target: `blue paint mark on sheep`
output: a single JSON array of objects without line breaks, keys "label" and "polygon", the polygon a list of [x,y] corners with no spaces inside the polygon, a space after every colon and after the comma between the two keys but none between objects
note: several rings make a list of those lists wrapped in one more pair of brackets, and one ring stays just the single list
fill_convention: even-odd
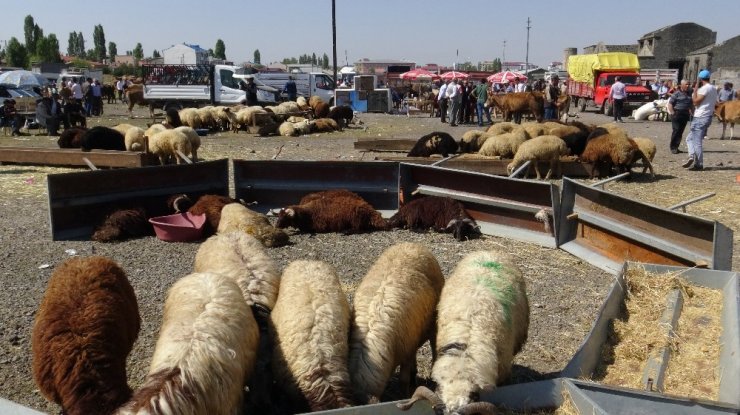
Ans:
[{"label": "blue paint mark on sheep", "polygon": [[510,327],[512,323],[511,313],[511,309],[517,298],[517,292],[512,284],[505,279],[501,278],[501,271],[506,271],[506,267],[502,264],[494,261],[480,261],[475,264],[482,267],[486,273],[477,276],[475,282],[490,290],[501,305],[505,321]]}]

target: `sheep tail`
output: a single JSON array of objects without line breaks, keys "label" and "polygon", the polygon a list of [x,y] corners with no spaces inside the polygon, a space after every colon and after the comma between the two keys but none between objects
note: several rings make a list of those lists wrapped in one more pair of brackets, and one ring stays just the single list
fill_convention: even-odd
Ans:
[{"label": "sheep tail", "polygon": [[544,227],[544,231],[549,234],[552,234],[552,230],[551,221],[552,212],[549,208],[544,208],[540,210],[535,214],[535,219],[542,223]]},{"label": "sheep tail", "polygon": [[130,401],[120,408],[119,413],[123,414],[146,413],[159,413],[158,409],[165,408],[182,408],[189,407],[195,404],[196,395],[187,384],[179,366],[173,368],[166,368],[149,375],[145,384],[139,389],[134,394]]}]

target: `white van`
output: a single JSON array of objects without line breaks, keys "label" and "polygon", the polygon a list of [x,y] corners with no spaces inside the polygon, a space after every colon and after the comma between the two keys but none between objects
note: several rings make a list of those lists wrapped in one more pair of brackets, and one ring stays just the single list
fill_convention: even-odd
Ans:
[{"label": "white van", "polygon": [[298,96],[303,96],[307,98],[315,95],[321,97],[322,100],[330,105],[334,105],[334,89],[335,83],[331,77],[321,72],[301,73],[273,72],[263,72],[253,74],[256,80],[260,81],[268,86],[278,89],[281,93],[280,97],[287,100],[287,94],[281,92],[291,76],[296,83]]}]

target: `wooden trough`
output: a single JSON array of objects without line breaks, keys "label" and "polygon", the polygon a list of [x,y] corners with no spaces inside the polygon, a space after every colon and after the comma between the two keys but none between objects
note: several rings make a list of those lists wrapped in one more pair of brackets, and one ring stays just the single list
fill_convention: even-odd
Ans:
[{"label": "wooden trough", "polygon": [[79,149],[63,149],[28,147],[0,147],[0,163],[9,164],[85,167],[89,166],[85,159],[100,168],[127,168],[148,166],[159,164],[157,158],[148,153],[108,150],[93,150],[85,153]]}]

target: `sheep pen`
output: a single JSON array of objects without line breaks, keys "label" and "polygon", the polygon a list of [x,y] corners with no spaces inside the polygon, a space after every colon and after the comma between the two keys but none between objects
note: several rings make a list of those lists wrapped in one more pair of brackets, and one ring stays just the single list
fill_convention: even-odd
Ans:
[{"label": "sheep pen", "polygon": [[[0,328],[0,378],[3,379],[1,396],[46,412],[53,412],[58,409],[41,398],[30,380],[30,328],[48,278],[56,267],[71,254],[88,255],[93,252],[114,258],[126,271],[136,292],[143,318],[140,336],[129,359],[128,372],[130,386],[135,389],[141,386],[148,368],[161,319],[164,294],[177,278],[191,272],[198,243],[164,243],[151,236],[112,245],[88,241],[50,241],[47,217],[46,174],[72,172],[80,169],[2,165],[0,169],[0,216],[8,225],[0,235],[3,259],[0,281],[4,287],[0,296],[3,319]],[[531,322],[528,342],[515,360],[512,375],[506,382],[518,383],[541,379],[563,368],[587,333],[612,280],[612,276],[565,252],[493,236],[458,243],[450,235],[397,230],[356,235],[324,234],[291,234],[291,245],[267,251],[282,270],[290,261],[301,259],[324,260],[336,268],[344,290],[350,301],[359,280],[382,250],[400,241],[423,243],[432,251],[447,277],[465,253],[476,250],[501,249],[513,255],[524,273],[531,305]],[[707,153],[705,164],[710,168],[698,175],[684,170],[676,163],[686,155],[671,155],[667,149],[671,128],[670,123],[641,123],[628,121],[623,125],[634,136],[646,136],[655,140],[659,148],[654,161],[662,173],[656,181],[643,178],[609,184],[611,192],[660,206],[668,206],[710,191],[716,191],[718,196],[688,207],[689,213],[724,223],[738,233],[740,222],[733,207],[736,171],[724,170],[715,164],[739,165],[740,141],[705,140],[704,147],[711,150],[729,149],[736,152]],[[344,131],[305,137],[256,137],[242,132],[238,134],[223,133],[204,136],[198,159],[211,160],[227,157],[250,160],[270,160],[279,153],[277,160],[371,160],[381,153],[362,153],[352,149],[356,138],[418,138],[434,130],[447,131],[457,140],[469,126],[448,127],[434,120],[379,114],[359,114],[368,130],[351,127]],[[147,108],[134,108],[135,119],[127,120],[125,106],[118,104],[106,106],[106,117],[90,119],[91,125],[130,122],[146,130]],[[0,145],[57,147],[48,137],[31,137],[26,142],[0,136]],[[429,348],[427,344],[418,355],[420,380],[428,379],[431,366]],[[740,269],[740,240],[735,236],[733,269]],[[581,114],[582,121],[595,124],[604,122],[604,115]],[[395,380],[385,392],[389,398],[408,398],[397,393]],[[714,122],[709,131],[710,138],[719,138],[722,126]],[[579,179],[581,183],[590,184],[591,180]]]}]

